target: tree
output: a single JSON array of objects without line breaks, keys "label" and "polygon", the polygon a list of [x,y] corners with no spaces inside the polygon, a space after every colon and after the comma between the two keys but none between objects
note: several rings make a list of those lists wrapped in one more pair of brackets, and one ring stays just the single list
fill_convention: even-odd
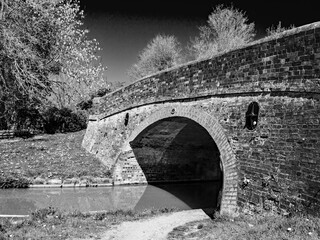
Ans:
[{"label": "tree", "polygon": [[255,35],[254,23],[248,23],[248,19],[245,15],[245,13],[233,7],[225,7],[222,5],[218,5],[209,16],[207,23],[207,26],[203,26],[199,28],[200,32],[199,36],[192,40],[190,49],[192,53],[194,59],[201,59],[213,57],[215,55],[220,52],[225,51],[231,50],[240,46],[242,46],[252,41]]},{"label": "tree", "polygon": [[29,106],[39,103],[51,89],[51,84],[48,80],[47,77],[50,72],[57,72],[61,69],[59,62],[55,60],[52,49],[56,40],[54,33],[56,29],[54,24],[50,23],[47,13],[49,6],[40,5],[36,7],[29,1],[19,1],[15,0],[9,1],[1,0],[0,39],[0,99],[3,103],[4,109],[4,113],[7,122],[14,122],[17,115],[18,109],[23,107],[28,103]]},{"label": "tree", "polygon": [[74,108],[76,104],[89,98],[91,94],[102,88],[109,88],[109,84],[104,77],[104,73],[106,69],[100,62],[100,57],[96,54],[100,50],[98,42],[94,39],[88,39],[87,35],[89,31],[83,28],[83,11],[81,11],[78,3],[73,1],[69,1],[62,5],[59,5],[60,11],[60,40],[59,45],[63,54],[60,55],[60,60],[62,63],[61,71],[59,75],[51,75],[50,79],[59,84],[54,85],[53,92],[49,99],[59,107],[69,107]]},{"label": "tree", "polygon": [[[82,28],[83,12],[80,10],[78,1],[68,0],[60,1],[62,0],[0,0],[0,99],[4,106],[4,113],[7,117],[7,122],[14,122],[20,108],[37,108],[46,100],[49,95],[54,93],[63,89],[71,95],[76,95],[75,93],[83,90],[80,95],[83,96],[87,90],[95,87],[93,83],[102,83],[102,76],[104,69],[98,61],[98,58],[95,53],[99,50],[98,43],[94,40],[88,40],[87,35],[88,31]],[[50,76],[63,76],[63,80]]]},{"label": "tree", "polygon": [[129,72],[129,76],[134,80],[138,79],[157,72],[174,66],[180,63],[182,58],[181,57],[181,51],[180,44],[177,39],[173,36],[161,35],[157,35],[154,39],[153,38],[138,56],[138,62],[132,66]]}]

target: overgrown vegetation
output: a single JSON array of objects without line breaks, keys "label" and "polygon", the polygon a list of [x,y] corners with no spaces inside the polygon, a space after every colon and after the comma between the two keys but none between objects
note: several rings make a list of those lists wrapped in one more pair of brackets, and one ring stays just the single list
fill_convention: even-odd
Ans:
[{"label": "overgrown vegetation", "polygon": [[278,25],[276,27],[272,25],[272,26],[266,29],[267,36],[274,36],[274,37],[279,35],[281,33],[287,30],[293,29],[296,26],[292,25],[288,26],[290,27],[283,27],[281,21],[279,21]]},{"label": "overgrown vegetation", "polygon": [[27,239],[50,239],[54,240],[59,239],[88,238],[98,238],[101,233],[107,230],[116,224],[118,224],[124,221],[130,221],[144,219],[148,217],[159,215],[166,213],[175,211],[175,209],[170,209],[166,208],[162,209],[154,209],[146,210],[141,212],[127,211],[120,210],[111,212],[85,213],[77,212],[65,212],[49,207],[50,208],[41,209],[32,213],[30,217],[24,220],[16,221],[11,221],[7,219],[0,219],[0,239],[14,239],[18,240]]}]

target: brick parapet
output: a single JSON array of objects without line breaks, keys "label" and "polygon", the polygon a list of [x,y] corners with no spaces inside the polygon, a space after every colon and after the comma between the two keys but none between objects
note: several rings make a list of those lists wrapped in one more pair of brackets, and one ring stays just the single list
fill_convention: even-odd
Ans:
[{"label": "brick parapet", "polygon": [[286,92],[299,92],[320,93],[320,23],[315,23],[286,32],[276,39],[268,38],[253,43],[248,46],[219,55],[213,58],[202,61],[193,62],[188,64],[152,75],[109,94],[104,97],[95,100],[96,104],[96,113],[103,117],[126,109],[151,103],[212,96],[251,93]]}]

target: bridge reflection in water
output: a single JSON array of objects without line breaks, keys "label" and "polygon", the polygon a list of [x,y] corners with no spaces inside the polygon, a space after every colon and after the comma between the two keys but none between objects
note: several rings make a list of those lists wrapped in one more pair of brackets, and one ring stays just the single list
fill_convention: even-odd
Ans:
[{"label": "bridge reflection in water", "polygon": [[205,209],[216,209],[218,192],[221,188],[221,182],[198,182],[194,183],[190,182],[188,183],[174,183],[168,184],[146,185],[121,186],[98,188],[84,188],[30,189],[12,189],[0,190],[0,215],[25,215],[37,209],[44,208],[50,206],[69,211],[78,210],[83,212],[94,211],[114,211],[119,209],[140,211],[144,209],[157,208],[177,208],[183,210],[200,208]]}]

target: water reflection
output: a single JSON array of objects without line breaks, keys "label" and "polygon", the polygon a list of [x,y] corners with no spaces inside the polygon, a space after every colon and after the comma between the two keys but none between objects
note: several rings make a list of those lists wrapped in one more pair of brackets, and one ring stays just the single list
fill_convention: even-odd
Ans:
[{"label": "water reflection", "polygon": [[105,210],[110,211],[121,209],[126,210],[130,209],[139,211],[145,209],[152,208],[173,207],[181,209],[206,208],[214,208],[216,205],[217,194],[221,186],[219,182],[206,182],[204,183],[191,183],[169,184],[146,185],[130,186],[120,186],[100,188],[85,188],[29,189],[10,189],[0,190],[0,214],[11,215],[25,215],[37,209],[51,206],[66,210],[79,210],[84,212]]}]

